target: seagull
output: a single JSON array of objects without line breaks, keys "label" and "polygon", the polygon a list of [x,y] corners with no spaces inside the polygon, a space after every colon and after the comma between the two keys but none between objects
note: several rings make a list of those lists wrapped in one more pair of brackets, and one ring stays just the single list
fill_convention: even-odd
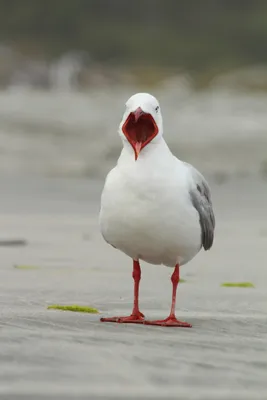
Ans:
[{"label": "seagull", "polygon": [[[176,158],[170,150],[163,137],[163,122],[159,102],[155,97],[147,93],[137,93],[128,99],[119,129],[119,135],[122,140],[123,147],[116,166],[108,173],[102,193],[99,218],[100,230],[105,241],[115,248],[123,252],[133,260],[134,300],[133,309],[130,316],[120,316],[108,318],[101,318],[101,322],[135,323],[160,326],[191,327],[189,323],[178,320],[175,314],[176,294],[180,276],[180,267],[192,260],[201,249],[208,250],[212,247],[214,238],[215,222],[210,190],[207,182],[200,172],[191,165]],[[171,276],[172,288],[172,301],[170,315],[164,320],[146,320],[139,308],[139,286],[141,278],[140,260],[156,265],[163,265],[174,269]]]}]

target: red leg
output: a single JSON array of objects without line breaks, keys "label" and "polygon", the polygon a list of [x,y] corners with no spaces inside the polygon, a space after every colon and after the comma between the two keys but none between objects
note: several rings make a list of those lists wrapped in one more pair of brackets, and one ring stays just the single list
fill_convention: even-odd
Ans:
[{"label": "red leg", "polygon": [[170,314],[166,319],[162,320],[149,321],[145,321],[146,326],[147,325],[168,326],[179,327],[192,327],[192,325],[186,322],[181,321],[177,320],[175,314],[176,296],[177,288],[179,281],[180,277],[179,276],[179,265],[177,264],[172,275],[171,279],[173,287],[172,296],[172,302]]},{"label": "red leg", "polygon": [[141,270],[139,262],[134,260],[133,263],[133,271],[132,275],[134,280],[134,303],[132,312],[131,316],[121,317],[101,318],[100,321],[103,322],[107,322],[128,323],[144,323],[144,315],[140,312],[139,307],[139,286],[141,278]]}]

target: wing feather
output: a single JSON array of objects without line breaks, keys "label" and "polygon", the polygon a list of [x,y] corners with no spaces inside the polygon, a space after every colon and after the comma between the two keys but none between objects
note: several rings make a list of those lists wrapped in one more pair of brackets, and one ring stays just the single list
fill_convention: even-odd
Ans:
[{"label": "wing feather", "polygon": [[193,183],[190,191],[190,195],[192,203],[195,208],[198,212],[201,229],[201,237],[202,245],[205,250],[209,250],[213,245],[215,226],[215,217],[213,209],[210,190],[209,186],[207,182],[200,172],[195,169],[191,164],[185,163],[189,169],[192,176]]}]

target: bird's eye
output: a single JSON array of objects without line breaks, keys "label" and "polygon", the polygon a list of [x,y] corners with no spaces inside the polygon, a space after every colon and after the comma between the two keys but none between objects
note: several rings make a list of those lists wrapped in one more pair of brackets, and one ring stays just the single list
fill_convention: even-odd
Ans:
[{"label": "bird's eye", "polygon": [[159,107],[158,105],[155,109],[156,113],[157,112],[159,111]]}]

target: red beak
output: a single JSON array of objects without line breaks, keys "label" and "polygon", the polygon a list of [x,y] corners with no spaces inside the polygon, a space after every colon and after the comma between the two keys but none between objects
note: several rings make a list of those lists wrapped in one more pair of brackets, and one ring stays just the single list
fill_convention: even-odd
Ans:
[{"label": "red beak", "polygon": [[[134,147],[135,155],[135,160],[137,160],[140,152],[142,148],[142,143],[140,142],[136,142]],[[133,114],[135,119],[135,123],[137,123],[139,119],[144,113],[144,112],[140,107],[138,108],[137,108]]]},{"label": "red beak", "polygon": [[135,118],[135,124],[143,114],[145,114],[143,110],[139,107],[139,108],[136,109],[133,113],[133,114]]}]

